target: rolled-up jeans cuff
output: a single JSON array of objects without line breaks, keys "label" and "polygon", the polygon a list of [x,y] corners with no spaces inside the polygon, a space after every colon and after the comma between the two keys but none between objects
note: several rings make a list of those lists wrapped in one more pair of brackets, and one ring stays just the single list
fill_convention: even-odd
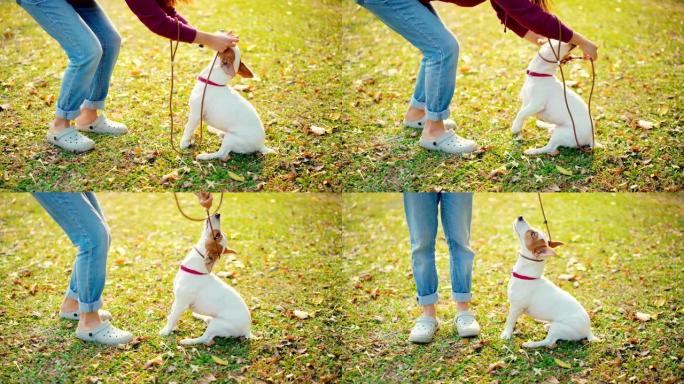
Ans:
[{"label": "rolled-up jeans cuff", "polygon": [[430,305],[434,304],[438,302],[438,293],[436,292],[434,293],[429,295],[423,296],[417,296],[417,300],[418,304],[423,306],[426,305]]},{"label": "rolled-up jeans cuff", "polygon": [[63,110],[58,107],[56,109],[56,116],[59,118],[67,120],[73,120],[80,115],[80,110],[68,111]]},{"label": "rolled-up jeans cuff", "polygon": [[87,99],[82,103],[81,108],[91,109],[98,110],[104,110],[105,108],[105,100],[97,101],[88,100]]},{"label": "rolled-up jeans cuff", "polygon": [[423,111],[426,107],[426,103],[424,102],[419,101],[412,97],[410,100],[409,105],[414,108],[419,109],[423,109]]},{"label": "rolled-up jeans cuff", "polygon": [[78,300],[78,293],[72,290],[71,288],[67,288],[66,295],[65,295],[66,297],[74,300]]},{"label": "rolled-up jeans cuff", "polygon": [[452,297],[454,301],[459,302],[470,302],[472,299],[472,293],[460,293],[452,292]]},{"label": "rolled-up jeans cuff", "polygon": [[439,112],[433,112],[428,110],[427,113],[427,119],[433,121],[447,120],[450,115],[450,110],[448,107],[446,110]]},{"label": "rolled-up jeans cuff", "polygon": [[83,313],[90,312],[95,312],[99,310],[102,306],[102,301],[103,300],[99,299],[97,301],[90,303],[79,302],[79,312]]}]

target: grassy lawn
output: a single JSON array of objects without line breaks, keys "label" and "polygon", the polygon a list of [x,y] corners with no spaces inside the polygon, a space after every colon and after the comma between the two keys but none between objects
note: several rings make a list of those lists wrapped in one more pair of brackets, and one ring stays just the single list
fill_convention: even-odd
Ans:
[{"label": "grassy lawn", "polygon": [[[441,314],[442,325],[432,345],[412,346],[407,339],[413,320],[419,316],[410,266],[410,249],[400,195],[345,195],[344,233],[343,254],[340,266],[348,280],[343,282],[353,294],[346,296],[344,324],[337,329],[349,352],[348,382],[367,383],[371,382],[558,383],[670,383],[683,381],[684,303],[682,297],[684,212],[681,195],[547,195],[544,201],[554,238],[566,242],[558,258],[547,263],[546,275],[577,298],[591,315],[594,333],[604,339],[603,343],[587,345],[562,341],[555,350],[521,350],[522,341],[544,338],[543,326],[524,316],[518,323],[518,332],[509,343],[499,340],[507,311],[506,286],[516,257],[517,241],[510,226],[514,218],[522,214],[534,225],[541,225],[541,217],[535,195],[482,194],[475,197],[471,245],[477,253],[473,280],[474,307],[483,329],[481,340],[460,340],[453,330],[454,305],[446,305],[450,290],[446,246],[440,229],[437,261],[440,278]],[[654,318],[644,323],[635,319],[636,312],[645,312]],[[559,280],[561,274],[577,275],[576,283]]]},{"label": "grassy lawn", "polygon": [[[183,338],[201,334],[205,326],[185,313],[177,331],[167,338],[156,335],[164,323],[172,301],[172,282],[179,263],[200,235],[201,225],[184,219],[177,212],[171,194],[102,194],[100,198],[113,235],[105,293],[105,307],[113,313],[115,325],[133,331],[140,343],[123,349],[102,347],[84,343],[74,337],[75,323],[57,318],[57,312],[74,258],[74,252],[67,238],[29,195],[0,195],[0,383],[75,382],[137,383],[144,382],[210,382],[214,377],[221,382],[305,381],[328,382],[342,373],[342,366],[337,357],[344,352],[333,332],[335,319],[339,316],[331,302],[347,287],[334,283],[341,280],[336,269],[335,226],[339,216],[339,200],[335,195],[247,194],[229,195],[222,210],[222,227],[229,235],[230,243],[239,253],[234,261],[223,259],[214,270],[235,275],[228,280],[241,294],[253,312],[253,331],[258,338],[251,341],[220,339],[212,347],[181,348],[177,342]],[[293,315],[294,310],[306,311],[312,316],[302,321]],[[183,199],[188,208],[197,203],[193,195]],[[161,364],[145,368],[146,362],[161,358]]]},{"label": "grassy lawn", "polygon": [[[168,95],[170,75],[168,41],[149,32],[122,1],[99,1],[123,37],[122,49],[113,78],[108,106],[109,116],[123,121],[130,127],[130,134],[121,138],[94,137],[97,149],[86,155],[70,155],[51,147],[44,140],[48,121],[53,117],[54,103],[67,58],[53,40],[13,1],[0,1],[0,17],[3,33],[0,37],[0,138],[3,155],[0,159],[0,189],[13,191],[56,190],[116,190],[137,191],[173,189],[196,190],[200,188],[215,190],[322,190],[339,189],[332,153],[339,151],[339,137],[329,134],[320,137],[309,132],[310,125],[320,126],[332,132],[342,119],[339,106],[342,101],[337,92],[340,78],[334,69],[339,52],[340,31],[336,0],[311,1],[307,0],[276,1],[262,0],[197,0],[178,9],[195,25],[207,31],[233,30],[240,35],[244,61],[249,64],[259,80],[233,80],[247,90],[243,93],[256,107],[265,125],[269,145],[279,151],[276,156],[234,155],[228,162],[196,163],[191,153],[181,156],[172,151],[169,144]],[[187,114],[187,101],[197,75],[212,59],[211,53],[196,46],[182,45],[177,54],[175,107],[177,126],[183,126]],[[221,145],[214,134],[202,149],[214,151]]]},{"label": "grassy lawn", "polygon": [[[114,75],[108,106],[110,116],[126,122],[132,132],[123,138],[98,138],[95,152],[77,156],[64,153],[44,143],[45,126],[51,117],[66,58],[49,37],[13,1],[0,2],[0,19],[3,23],[0,45],[0,124],[3,155],[0,161],[0,190],[118,190],[137,191],[166,190],[375,191],[431,190],[435,189],[493,191],[561,190],[566,191],[679,191],[683,182],[682,106],[684,9],[680,1],[624,0],[618,4],[583,0],[557,1],[556,12],[573,27],[595,40],[601,48],[595,104],[599,141],[606,147],[590,154],[564,149],[558,157],[530,158],[522,155],[523,149],[544,144],[547,134],[529,124],[522,142],[512,141],[508,128],[519,107],[518,93],[524,79],[523,71],[536,50],[510,33],[505,35],[489,5],[468,9],[438,3],[439,12],[461,42],[460,69],[452,110],[463,134],[476,139],[484,151],[463,159],[424,151],[417,146],[417,133],[399,125],[420,59],[417,51],[351,0],[233,1],[197,0],[180,8],[187,17],[205,30],[232,29],[241,34],[245,60],[254,68],[259,80],[234,80],[258,110],[266,126],[268,143],[279,152],[275,156],[235,155],[226,162],[197,163],[190,152],[180,156],[171,150],[168,140],[167,94],[169,83],[168,41],[149,33],[121,1],[101,1],[123,37],[123,47]],[[185,44],[179,51],[177,68],[176,123],[183,125],[187,112],[187,99],[197,73],[210,61],[211,53]],[[568,71],[578,93],[588,96],[588,66],[574,62]],[[204,149],[218,148],[219,142],[212,134]],[[319,136],[310,131],[311,125],[325,128],[327,133]],[[640,125],[639,120],[651,122],[654,126]]]},{"label": "grassy lawn", "polygon": [[[179,262],[200,233],[197,224],[184,219],[176,212],[171,194],[103,194],[99,195],[113,234],[104,304],[115,315],[115,324],[134,332],[140,343],[119,349],[89,345],[73,337],[75,325],[56,316],[75,253],[66,237],[29,195],[0,194],[0,382],[201,382],[330,382],[538,382],[555,378],[562,382],[673,382],[682,379],[684,302],[681,288],[684,216],[681,195],[547,195],[545,201],[555,238],[567,242],[559,258],[548,263],[547,275],[575,296],[592,315],[594,332],[605,340],[601,344],[561,343],[556,350],[521,351],[522,341],[543,336],[542,326],[525,317],[519,323],[519,332],[510,343],[498,340],[507,309],[505,289],[517,246],[509,224],[516,215],[523,214],[533,223],[541,221],[534,195],[477,194],[471,245],[477,253],[474,278],[474,306],[484,330],[480,340],[460,340],[451,329],[452,306],[442,305],[440,315],[444,323],[433,345],[410,346],[406,336],[418,311],[415,304],[408,243],[400,195],[295,195],[291,194],[229,195],[223,208],[223,226],[238,254],[235,260],[224,259],[216,267],[242,295],[252,310],[256,340],[219,340],[211,347],[184,348],[177,345],[180,339],[201,334],[205,326],[185,313],[175,334],[166,339],[158,336],[172,301],[172,280]],[[442,297],[448,296],[447,261],[445,245],[440,241],[438,256]],[[559,274],[576,274],[576,284],[558,280]],[[636,311],[649,314],[653,319],[643,322],[636,320]],[[300,321],[293,310],[307,311],[311,317]],[[184,205],[192,207],[194,197],[183,196]],[[145,367],[155,359],[162,364]]]},{"label": "grassy lawn", "polygon": [[[344,34],[345,51],[354,53],[347,57],[346,68],[353,86],[350,98],[356,112],[351,114],[350,128],[341,133],[349,162],[343,189],[353,191],[399,191],[432,189],[494,191],[578,190],[611,191],[671,191],[681,189],[684,162],[682,130],[684,117],[683,92],[684,6],[681,1],[627,0],[616,2],[577,0],[553,1],[556,13],[571,26],[596,42],[600,47],[594,108],[597,125],[597,140],[605,146],[591,155],[572,150],[562,150],[560,156],[532,158],[521,154],[524,149],[543,146],[548,140],[546,133],[529,121],[522,142],[513,141],[510,134],[510,126],[519,108],[518,94],[524,80],[524,71],[537,49],[511,32],[505,34],[490,6],[486,4],[471,9],[435,2],[445,23],[459,39],[461,49],[460,68],[452,111],[463,135],[475,139],[485,150],[478,155],[462,158],[427,152],[417,145],[417,133],[400,125],[413,85],[419,61],[419,52],[364,9],[358,7],[350,11]],[[575,63],[569,66],[569,78],[578,82],[575,89],[586,99],[590,88],[590,64]],[[638,120],[654,122],[652,129],[639,128]]]}]

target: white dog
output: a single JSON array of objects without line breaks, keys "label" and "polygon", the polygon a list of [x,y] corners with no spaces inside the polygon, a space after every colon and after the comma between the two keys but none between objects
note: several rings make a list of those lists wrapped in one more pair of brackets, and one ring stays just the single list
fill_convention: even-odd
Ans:
[{"label": "white dog", "polygon": [[523,217],[519,217],[514,223],[514,229],[520,241],[520,249],[508,288],[508,295],[510,307],[506,322],[505,330],[501,333],[501,338],[507,340],[511,338],[517,320],[522,313],[526,313],[539,321],[546,322],[547,335],[545,339],[537,342],[530,341],[523,343],[523,347],[530,348],[554,346],[557,340],[564,340],[575,341],[585,339],[592,341],[598,341],[592,333],[590,319],[586,311],[574,297],[554,284],[543,276],[545,262],[548,257],[556,255],[554,248],[564,244],[560,242],[548,242],[542,232],[530,227]]},{"label": "white dog", "polygon": [[[523,152],[527,155],[552,154],[557,156],[559,147],[577,148],[577,140],[581,146],[594,146],[592,138],[592,124],[587,105],[574,91],[568,88],[567,93],[568,102],[575,124],[577,137],[576,141],[570,116],[568,112],[564,97],[563,84],[554,77],[559,65],[554,54],[558,54],[558,41],[552,40],[552,45],[544,44],[529,65],[526,80],[521,91],[522,107],[514,121],[512,127],[512,134],[520,138],[522,129],[527,118],[534,116],[538,118],[537,127],[548,129],[551,136],[547,145],[537,149],[529,149]],[[561,42],[560,55],[563,59],[567,58],[574,45]]]},{"label": "white dog", "polygon": [[222,254],[235,252],[227,247],[226,235],[220,231],[220,215],[216,214],[206,221],[201,238],[182,262],[173,284],[175,298],[165,327],[160,331],[160,335],[165,336],[172,332],[183,312],[189,308],[193,311],[193,316],[206,322],[207,327],[203,335],[197,338],[180,340],[180,344],[187,345],[204,343],[209,344],[215,337],[250,337],[251,317],[248,307],[237,291],[219,278],[211,273],[212,267]]},{"label": "white dog", "polygon": [[259,152],[265,154],[275,152],[269,148],[265,146],[265,130],[256,110],[246,99],[228,85],[229,81],[237,75],[247,78],[253,78],[251,70],[242,62],[239,50],[237,46],[220,53],[212,70],[211,64],[202,71],[192,92],[189,100],[190,112],[180,146],[183,149],[190,147],[194,133],[200,122],[202,95],[206,85],[206,92],[204,100],[204,121],[213,129],[209,129],[222,137],[222,145],[216,153],[204,153],[197,156],[197,160],[227,159],[230,152],[243,153]]}]

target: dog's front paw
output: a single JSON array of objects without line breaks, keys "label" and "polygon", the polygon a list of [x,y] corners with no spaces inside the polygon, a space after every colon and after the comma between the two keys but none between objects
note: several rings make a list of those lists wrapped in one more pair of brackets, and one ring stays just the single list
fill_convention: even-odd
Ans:
[{"label": "dog's front paw", "polygon": [[504,331],[500,334],[500,338],[503,340],[510,340],[512,336],[512,333],[505,331]]},{"label": "dog's front paw", "polygon": [[202,154],[197,155],[196,159],[202,161],[208,161],[214,159],[214,156],[211,154],[206,153],[202,153]]},{"label": "dog's front paw", "polygon": [[168,336],[172,331],[172,329],[165,327],[159,331],[159,335],[162,336]]},{"label": "dog's front paw", "polygon": [[530,341],[522,343],[522,347],[527,348],[533,348],[535,347],[535,343]]},{"label": "dog's front paw", "polygon": [[186,149],[190,147],[191,145],[191,140],[189,139],[183,138],[180,143],[180,148],[182,149]]}]

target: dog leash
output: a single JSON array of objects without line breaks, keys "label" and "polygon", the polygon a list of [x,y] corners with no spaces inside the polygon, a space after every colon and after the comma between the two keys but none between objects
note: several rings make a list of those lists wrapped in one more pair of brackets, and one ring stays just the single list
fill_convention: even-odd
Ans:
[{"label": "dog leash", "polygon": [[[558,51],[556,52],[550,39],[548,39],[548,43],[557,61],[548,60],[539,53],[538,56],[543,60],[548,63],[558,64],[562,80],[565,104],[571,120],[575,142],[576,141],[577,148],[582,149],[578,139],[575,121],[569,105],[567,93],[567,86],[563,68],[563,65],[572,60],[583,59],[580,57],[571,56],[565,60],[561,60],[562,30],[562,22],[556,17],[559,28]],[[595,79],[596,77],[594,60],[590,58],[592,73],[592,84],[588,102],[588,110],[591,126],[592,142],[591,149],[595,148],[595,131],[594,122],[592,116],[592,102],[595,85]]]},{"label": "dog leash", "polygon": [[539,204],[540,206],[544,221],[544,223],[549,238],[549,242],[553,241],[552,240],[551,233],[549,227],[548,221],[545,212],[542,200],[541,193],[537,192]]},{"label": "dog leash", "polygon": [[[175,76],[174,73],[174,63],[180,40],[180,21],[176,18],[177,36],[175,47],[172,39],[169,40],[170,44],[170,54],[171,76],[169,98],[169,109],[170,131],[170,136],[171,148],[178,154],[183,155],[183,153],[180,149],[176,147],[174,137],[174,118],[173,105],[174,83]],[[203,112],[206,90],[208,85],[205,81],[202,95],[200,109],[199,141],[196,147],[197,149],[201,148],[203,140],[203,120],[204,116]],[[210,78],[213,69],[219,53],[217,52],[215,55],[207,77]],[[194,154],[195,150],[193,148],[192,153]]]},{"label": "dog leash", "polygon": [[[191,221],[201,222],[206,220],[209,224],[212,235],[212,238],[217,248],[221,249],[219,242],[218,242],[221,236],[220,232],[217,234],[214,233],[214,229],[210,217],[214,214],[218,213],[222,205],[224,196],[224,192],[221,192],[219,203],[213,214],[212,214],[208,208],[205,210],[206,214],[206,218],[194,218],[185,213],[181,207],[180,203],[177,196],[177,192],[174,192],[174,197],[178,211],[187,219]],[[195,248],[195,251],[205,260],[205,256]]]}]

